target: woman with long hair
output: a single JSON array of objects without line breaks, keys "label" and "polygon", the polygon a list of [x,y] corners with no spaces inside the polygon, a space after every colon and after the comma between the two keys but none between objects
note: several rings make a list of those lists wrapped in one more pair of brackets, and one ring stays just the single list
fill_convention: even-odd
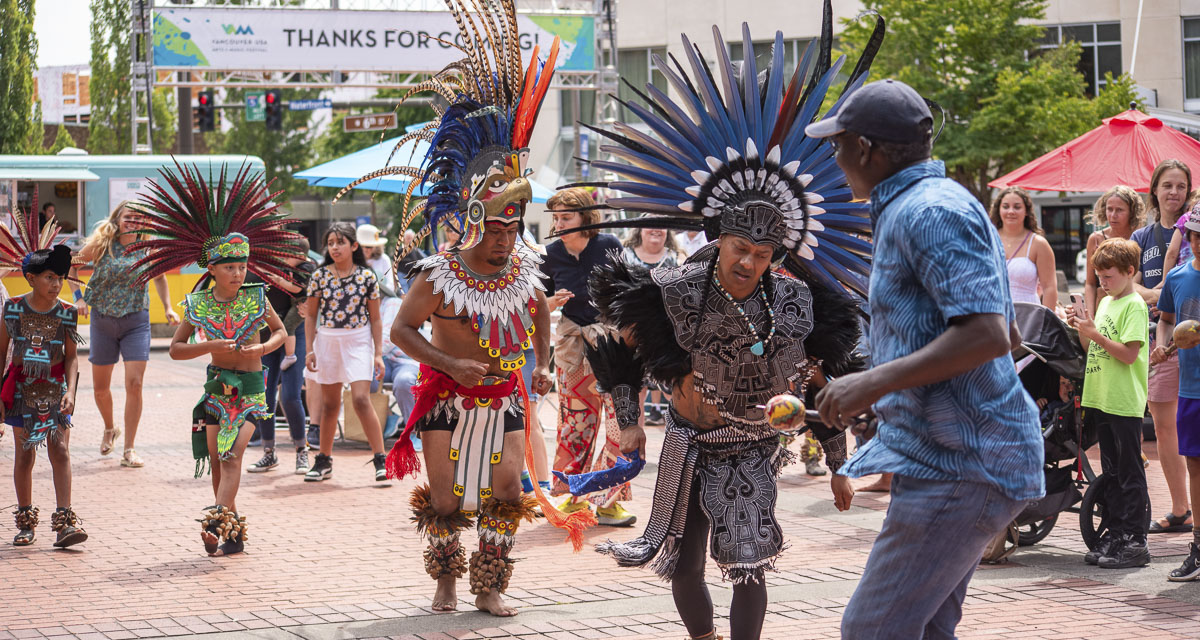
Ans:
[{"label": "woman with long hair", "polygon": [[990,217],[998,231],[1006,251],[1008,277],[1013,301],[1040,304],[1052,309],[1057,308],[1058,300],[1055,259],[1053,251],[1037,223],[1029,195],[1020,187],[1007,187],[992,201]]},{"label": "woman with long hair", "polygon": [[624,243],[626,258],[649,268],[660,266],[675,266],[681,261],[679,248],[674,233],[665,229],[643,228],[635,228],[630,230],[628,237]]},{"label": "woman with long hair", "polygon": [[[76,282],[69,280],[78,313],[85,318],[91,315],[89,361],[92,366],[94,397],[104,423],[104,431],[100,448],[102,456],[111,453],[122,430],[115,427],[111,383],[114,368],[119,359],[124,361],[125,410],[124,415],[124,448],[120,466],[137,468],[145,464],[134,448],[143,405],[142,389],[150,348],[149,296],[146,285],[139,286],[133,266],[145,253],[125,250],[130,244],[143,238],[136,230],[127,202],[121,202],[108,218],[97,225],[78,254],[95,267],[84,294]],[[152,279],[156,294],[163,307],[169,325],[179,325],[180,319],[173,309],[165,274]],[[78,268],[73,268],[71,276],[78,277]]]},{"label": "woman with long hair", "polygon": [[363,249],[358,243],[354,225],[344,222],[333,223],[325,235],[325,257],[322,265],[308,281],[306,316],[313,331],[306,331],[306,367],[321,386],[320,450],[305,477],[306,481],[317,482],[327,479],[332,473],[332,446],[342,402],[343,384],[350,384],[353,408],[359,419],[374,455],[375,479],[386,482],[384,442],[381,425],[370,400],[371,379],[382,377],[385,367],[382,359],[383,345],[379,286],[375,274],[367,265]]},{"label": "woman with long hair", "polygon": [[1118,184],[1102,194],[1096,202],[1090,215],[1090,220],[1096,230],[1089,236],[1086,247],[1087,262],[1085,284],[1085,302],[1090,312],[1094,314],[1100,299],[1098,280],[1091,260],[1100,243],[1110,238],[1118,237],[1131,240],[1132,233],[1144,224],[1146,212],[1145,204],[1140,195],[1130,187]]},{"label": "woman with long hair", "polygon": [[[1155,223],[1136,231],[1131,238],[1141,247],[1140,269],[1136,277],[1136,289],[1151,307],[1150,321],[1156,322],[1159,315],[1156,306],[1164,277],[1175,265],[1166,263],[1166,256],[1176,221],[1183,214],[1192,186],[1191,168],[1179,160],[1168,159],[1159,163],[1152,174],[1149,190],[1152,217]],[[1151,523],[1149,533],[1192,531],[1192,520],[1187,489],[1188,482],[1186,464],[1178,452],[1178,438],[1176,427],[1179,386],[1179,360],[1176,352],[1165,361],[1154,365],[1149,372],[1147,402],[1154,424],[1158,457],[1171,499],[1171,511]],[[1150,331],[1151,349],[1155,348],[1155,331]]]}]

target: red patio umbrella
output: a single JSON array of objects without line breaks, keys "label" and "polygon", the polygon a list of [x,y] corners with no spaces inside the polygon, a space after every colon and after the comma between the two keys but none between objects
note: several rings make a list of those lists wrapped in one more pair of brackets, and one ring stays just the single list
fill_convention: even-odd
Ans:
[{"label": "red patio umbrella", "polygon": [[1102,125],[988,184],[994,188],[1018,186],[1028,190],[1074,192],[1102,192],[1115,185],[1124,184],[1140,192],[1147,192],[1154,167],[1164,159],[1177,158],[1195,170],[1200,170],[1200,142],[1175,129],[1165,125],[1158,119],[1134,109],[1103,120]]}]

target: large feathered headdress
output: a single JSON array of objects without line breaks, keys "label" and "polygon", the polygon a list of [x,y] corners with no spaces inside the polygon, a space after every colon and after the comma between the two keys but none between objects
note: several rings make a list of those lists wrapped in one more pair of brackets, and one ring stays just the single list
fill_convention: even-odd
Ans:
[{"label": "large feathered headdress", "polygon": [[26,211],[17,211],[13,217],[15,232],[0,224],[0,271],[26,271],[32,266],[39,271],[43,271],[47,268],[78,283],[83,281],[69,275],[69,269],[72,265],[81,263],[80,259],[72,259],[69,248],[62,244],[55,245],[54,241],[60,230],[58,222],[52,217],[39,227],[39,215],[35,198],[33,206]]},{"label": "large feathered headdress", "polygon": [[[560,42],[555,38],[544,65],[539,59],[536,45],[528,69],[522,65],[515,0],[473,1],[476,10],[468,9],[468,0],[444,0],[457,23],[462,46],[438,40],[461,51],[465,55],[407,93],[400,104],[417,93],[433,91],[449,105],[438,109],[439,117],[425,127],[401,137],[392,153],[414,138],[427,141],[431,147],[418,166],[389,166],[376,170],[345,187],[338,197],[361,183],[386,175],[405,175],[413,178],[405,199],[406,216],[401,227],[406,229],[419,214],[425,221],[413,244],[397,243],[397,261],[443,222],[462,232],[461,247],[470,249],[482,238],[484,221],[522,222],[526,204],[532,199],[527,146],[552,78]],[[417,189],[423,189],[428,198],[409,210],[409,200]]]},{"label": "large feathered headdress", "polygon": [[[822,38],[811,44],[785,86],[783,34],[776,32],[771,61],[759,72],[748,26],[743,25],[743,56],[740,69],[734,67],[719,29],[713,28],[716,53],[716,76],[700,51],[684,34],[685,58],[692,71],[690,76],[672,54],[670,66],[656,55],[655,63],[679,97],[676,101],[650,83],[643,92],[625,82],[642,100],[621,103],[643,120],[653,135],[623,123],[616,123],[611,131],[587,127],[618,145],[601,145],[601,151],[613,155],[618,161],[592,161],[591,166],[623,177],[615,181],[581,183],[567,186],[600,186],[620,193],[594,208],[613,208],[655,216],[603,222],[571,230],[629,227],[648,227],[704,231],[710,241],[727,232],[774,246],[788,271],[833,286],[866,294],[871,252],[868,204],[853,201],[844,174],[835,162],[833,149],[826,141],[806,138],[803,127],[815,120],[845,58],[831,63],[832,7],[826,0]],[[833,109],[862,84],[883,37],[884,22],[878,17],[875,30]]]},{"label": "large feathered headdress", "polygon": [[129,251],[149,250],[134,266],[142,285],[162,273],[196,263],[203,267],[227,259],[245,259],[249,271],[265,279],[292,281],[292,269],[284,260],[300,254],[300,234],[283,228],[291,221],[273,201],[283,191],[270,192],[261,172],[252,174],[249,165],[243,165],[227,184],[227,167],[223,165],[217,182],[210,186],[196,166],[187,166],[175,161],[176,173],[164,168],[158,170],[163,180],[151,182],[148,194],[142,194],[137,202],[130,205],[138,232],[146,234],[151,238],[130,244]]}]

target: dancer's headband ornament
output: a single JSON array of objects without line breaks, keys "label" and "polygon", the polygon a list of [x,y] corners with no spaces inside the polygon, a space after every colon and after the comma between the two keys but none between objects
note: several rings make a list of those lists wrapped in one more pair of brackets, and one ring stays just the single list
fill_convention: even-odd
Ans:
[{"label": "dancer's headband ornament", "polygon": [[204,266],[235,262],[247,262],[250,254],[250,243],[245,235],[238,233],[231,233],[221,237],[211,238],[205,245],[203,256],[205,263],[199,266]]}]

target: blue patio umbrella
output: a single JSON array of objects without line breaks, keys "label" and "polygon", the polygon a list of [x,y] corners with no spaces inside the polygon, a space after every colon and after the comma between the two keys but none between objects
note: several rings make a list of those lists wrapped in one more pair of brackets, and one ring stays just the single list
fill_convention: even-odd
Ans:
[{"label": "blue patio umbrella", "polygon": [[[361,177],[388,165],[389,155],[393,166],[418,166],[428,152],[429,144],[423,140],[408,140],[393,155],[392,151],[401,135],[340,158],[294,173],[294,177],[307,180],[311,186],[342,188]],[[402,175],[391,175],[373,179],[357,186],[356,189],[397,193],[406,193],[413,178]],[[544,203],[552,195],[553,191],[531,180],[534,203]],[[424,187],[414,191],[414,196],[425,196]],[[423,123],[408,127],[408,132],[423,127]]]}]

